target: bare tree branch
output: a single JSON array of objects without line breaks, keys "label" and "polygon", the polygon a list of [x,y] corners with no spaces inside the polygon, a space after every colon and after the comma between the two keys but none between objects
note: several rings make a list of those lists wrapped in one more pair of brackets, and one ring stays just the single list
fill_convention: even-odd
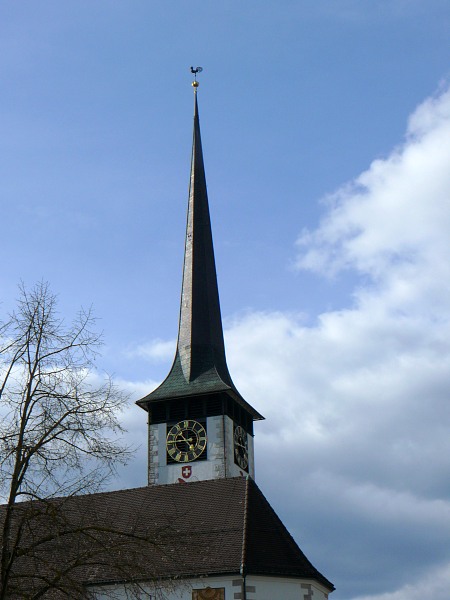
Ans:
[{"label": "bare tree branch", "polygon": [[[92,542],[92,530],[62,529],[62,518],[55,506],[47,504],[49,499],[97,491],[114,471],[117,464],[126,462],[130,455],[130,450],[120,437],[124,431],[117,417],[128,399],[107,376],[100,377],[94,366],[103,338],[95,330],[95,321],[91,310],[81,310],[71,324],[67,325],[57,312],[57,300],[46,283],[42,281],[29,290],[22,283],[16,309],[0,326],[0,493],[6,501],[1,517],[0,599],[25,597],[36,600],[47,595],[48,590],[59,590],[63,595],[69,572],[87,555],[87,549],[64,568],[56,569],[44,568],[45,554],[40,549],[69,535],[82,535]],[[24,557],[33,562],[42,561],[41,567],[32,574],[20,572],[20,564]],[[26,577],[33,579],[32,594],[20,596]],[[77,597],[72,592],[67,593],[68,597]]]}]

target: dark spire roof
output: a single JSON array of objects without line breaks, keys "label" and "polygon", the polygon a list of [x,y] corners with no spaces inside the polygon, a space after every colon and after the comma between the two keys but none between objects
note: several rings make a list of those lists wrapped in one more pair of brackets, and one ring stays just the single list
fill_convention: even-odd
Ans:
[{"label": "dark spire roof", "polygon": [[149,403],[172,398],[215,392],[226,391],[256,419],[264,418],[245,401],[234,386],[227,367],[212,237],[206,181],[202,149],[196,87],[194,87],[194,122],[189,197],[179,327],[176,355],[170,373],[163,383],[150,394],[136,403],[146,410]]}]

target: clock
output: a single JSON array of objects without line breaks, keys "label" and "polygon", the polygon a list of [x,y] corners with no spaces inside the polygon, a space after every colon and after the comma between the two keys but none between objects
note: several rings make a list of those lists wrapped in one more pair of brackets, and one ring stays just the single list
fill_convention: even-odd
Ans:
[{"label": "clock", "polygon": [[196,421],[192,420],[184,420],[171,427],[168,432],[166,442],[167,453],[173,461],[184,463],[194,461],[199,458],[201,454],[205,451],[207,443],[206,431],[203,425]]},{"label": "clock", "polygon": [[246,431],[240,426],[235,426],[234,431],[234,454],[235,462],[238,466],[247,471],[248,469],[248,440]]}]

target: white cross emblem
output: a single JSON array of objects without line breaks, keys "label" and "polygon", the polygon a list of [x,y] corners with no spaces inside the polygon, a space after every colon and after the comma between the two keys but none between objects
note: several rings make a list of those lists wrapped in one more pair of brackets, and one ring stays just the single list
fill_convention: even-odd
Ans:
[{"label": "white cross emblem", "polygon": [[191,476],[192,472],[192,467],[190,466],[186,466],[182,468],[182,474],[183,478],[187,479]]}]

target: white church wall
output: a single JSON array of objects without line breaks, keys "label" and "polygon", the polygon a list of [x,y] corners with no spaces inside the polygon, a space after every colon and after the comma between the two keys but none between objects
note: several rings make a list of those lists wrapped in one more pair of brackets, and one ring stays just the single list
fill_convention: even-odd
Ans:
[{"label": "white church wall", "polygon": [[257,576],[248,576],[246,580],[247,596],[247,600],[327,600],[329,592],[325,588],[313,580],[290,578],[281,578]]},{"label": "white church wall", "polygon": [[[136,590],[127,589],[126,586],[107,586],[90,590],[94,600],[196,600],[195,591],[199,592],[198,598],[209,598],[221,600],[243,600],[243,578],[237,575],[235,576],[211,577],[176,582],[173,586],[157,588],[151,585],[142,585],[140,595],[136,595]],[[328,592],[325,588],[313,580],[289,578],[257,576],[247,576],[245,581],[246,593],[245,600],[328,600]]]},{"label": "white church wall", "polygon": [[241,583],[242,579],[231,576],[224,577],[207,577],[198,579],[177,581],[172,583],[165,587],[142,584],[139,590],[124,585],[96,587],[90,589],[90,593],[93,600],[192,600],[194,590],[204,591],[208,588],[215,590],[219,589],[224,591],[224,599],[235,599],[234,593],[240,593],[242,587]]}]

